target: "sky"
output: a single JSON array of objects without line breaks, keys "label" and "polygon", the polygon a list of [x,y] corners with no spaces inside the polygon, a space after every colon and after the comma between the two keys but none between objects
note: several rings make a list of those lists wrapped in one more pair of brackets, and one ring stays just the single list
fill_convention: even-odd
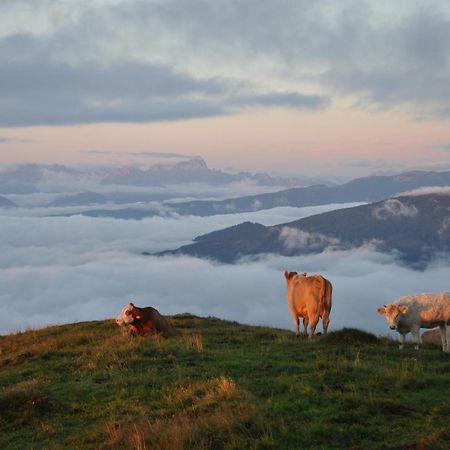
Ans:
[{"label": "sky", "polygon": [[137,163],[145,161],[139,152],[161,152],[204,157],[210,167],[269,172],[358,176],[378,172],[397,172],[413,168],[450,169],[450,2],[443,0],[366,1],[362,0],[274,0],[146,0],[1,0],[0,11],[0,163],[35,162],[74,164]]}]

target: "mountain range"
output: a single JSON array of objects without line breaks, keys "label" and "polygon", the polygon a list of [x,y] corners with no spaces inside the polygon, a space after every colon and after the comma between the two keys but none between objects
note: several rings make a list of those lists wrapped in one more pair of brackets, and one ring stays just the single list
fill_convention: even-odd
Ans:
[{"label": "mountain range", "polygon": [[399,260],[412,267],[422,268],[434,257],[439,255],[448,256],[450,252],[450,190],[439,193],[401,196],[365,205],[333,211],[274,226],[266,226],[256,223],[247,222],[197,237],[192,244],[177,249],[163,252],[157,255],[184,254],[204,258],[210,258],[221,262],[232,263],[243,257],[253,257],[264,254],[276,254],[290,256],[318,253],[325,251],[345,250],[365,246],[377,251],[396,255]]},{"label": "mountain range", "polygon": [[204,183],[212,185],[224,185],[232,183],[247,181],[253,182],[261,186],[297,186],[310,184],[314,179],[310,177],[299,176],[297,177],[277,177],[262,173],[253,174],[248,172],[242,172],[235,174],[225,172],[209,168],[203,158],[197,157],[188,160],[174,163],[157,164],[147,169],[143,169],[136,167],[121,167],[113,170],[106,174],[100,183],[105,184],[143,186],[161,186],[173,184],[192,183]]},{"label": "mountain range", "polygon": [[[161,197],[150,199],[164,202],[164,215],[171,212],[183,215],[207,216],[221,214],[231,214],[256,211],[282,206],[298,207],[315,206],[334,203],[371,202],[379,201],[396,195],[403,192],[425,187],[450,186],[450,172],[413,171],[396,175],[374,176],[362,177],[341,185],[333,186],[318,185],[300,188],[295,188],[273,192],[214,201],[196,200],[185,202],[173,202]],[[119,203],[117,194],[106,194],[84,193],[57,198],[50,206],[69,206],[80,205],[83,200],[85,204],[104,203],[108,202]],[[128,208],[126,210],[110,209],[103,209],[96,211],[77,212],[80,214],[99,217],[116,217],[124,219],[138,219],[158,215],[158,209],[150,208],[137,210]],[[144,195],[140,194],[140,201],[150,201]],[[128,194],[127,199],[131,202],[133,194]]]},{"label": "mountain range", "polygon": [[331,186],[319,185],[289,189],[276,192],[253,195],[217,201],[207,201],[201,200],[177,203],[169,205],[178,213],[205,216],[220,214],[240,213],[268,209],[281,206],[301,207],[335,203],[364,202],[376,202],[394,196],[402,192],[428,186],[450,186],[450,172],[413,171],[397,175],[371,176],[359,178],[338,186]]}]

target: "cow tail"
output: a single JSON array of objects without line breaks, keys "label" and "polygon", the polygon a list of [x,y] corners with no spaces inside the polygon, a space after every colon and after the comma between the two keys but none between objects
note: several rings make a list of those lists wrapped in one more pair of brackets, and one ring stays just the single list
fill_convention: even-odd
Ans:
[{"label": "cow tail", "polygon": [[321,279],[321,284],[320,303],[320,318],[324,318],[323,317],[325,313],[326,309],[325,303],[326,305],[327,285],[326,281],[322,276]]}]

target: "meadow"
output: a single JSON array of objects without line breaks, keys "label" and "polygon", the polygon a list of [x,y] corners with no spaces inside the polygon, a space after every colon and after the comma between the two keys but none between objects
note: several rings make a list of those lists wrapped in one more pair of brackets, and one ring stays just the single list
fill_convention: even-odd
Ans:
[{"label": "meadow", "polygon": [[0,337],[0,449],[13,449],[258,449],[442,449],[450,447],[450,357],[435,346],[425,343],[418,352],[410,346],[400,353],[397,343],[359,330],[343,329],[316,338],[311,342],[287,330],[243,325],[211,317],[205,318],[184,314],[171,317],[173,332],[167,337],[131,337],[122,335],[112,321],[85,322],[30,330]]}]

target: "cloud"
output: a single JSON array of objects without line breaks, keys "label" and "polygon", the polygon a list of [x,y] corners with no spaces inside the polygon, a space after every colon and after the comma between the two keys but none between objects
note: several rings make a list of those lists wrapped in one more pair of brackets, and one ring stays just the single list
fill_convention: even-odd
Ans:
[{"label": "cloud", "polygon": [[416,189],[411,191],[406,191],[398,195],[407,196],[417,196],[433,194],[442,195],[450,195],[450,186],[430,186],[428,187],[424,187]]},{"label": "cloud", "polygon": [[310,109],[308,110],[322,109],[330,105],[330,100],[328,97],[317,95],[307,95],[294,92],[276,92],[263,95],[241,96],[234,100],[233,106],[250,107],[258,106],[267,107],[283,107],[300,110]]},{"label": "cloud", "polygon": [[[3,311],[0,321],[0,334],[28,327],[57,323],[112,318],[130,298],[140,305],[153,305],[165,314],[188,312],[204,316],[212,315],[246,323],[275,326],[292,329],[292,322],[286,303],[283,270],[292,270],[323,274],[333,282],[334,290],[331,330],[351,325],[384,335],[388,333],[385,322],[376,312],[377,307],[408,293],[445,290],[450,271],[448,264],[436,262],[422,273],[396,265],[394,259],[366,248],[295,257],[269,257],[263,260],[230,265],[224,265],[188,257],[144,257],[139,252],[143,250],[156,250],[190,241],[195,235],[241,221],[243,216],[221,216],[213,218],[152,218],[140,222],[76,217],[67,218],[21,217],[3,215],[0,224],[0,282],[2,289],[0,296]],[[300,209],[290,208],[272,210],[245,216],[269,224],[300,213]],[[312,210],[302,209],[304,215]]]},{"label": "cloud", "polygon": [[286,250],[299,250],[306,248],[310,250],[314,249],[333,248],[337,248],[340,243],[339,239],[332,237],[330,237],[320,233],[312,233],[295,228],[284,226],[281,230],[279,238]]},{"label": "cloud", "polygon": [[344,99],[355,107],[365,109],[400,109],[424,118],[448,117],[450,113],[450,64],[448,57],[450,42],[450,10],[445,1],[428,1],[426,10],[421,1],[394,3],[347,0],[338,3],[329,1],[283,0],[277,3],[267,0],[250,0],[243,5],[239,0],[194,1],[168,0],[164,2],[120,1],[65,2],[63,6],[47,0],[35,0],[30,14],[30,2],[2,1],[0,7],[0,87],[0,100],[6,113],[0,115],[0,126],[51,125],[103,122],[139,122],[171,120],[232,114],[250,108],[322,109]]},{"label": "cloud", "polygon": [[418,213],[417,208],[413,205],[406,205],[397,199],[388,199],[382,203],[382,206],[373,209],[372,213],[376,218],[380,220],[384,220],[395,216],[400,217],[415,217]]},{"label": "cloud", "polygon": [[442,223],[441,227],[438,232],[441,236],[442,235],[447,232],[447,231],[450,227],[450,217],[447,217],[446,219],[445,217]]},{"label": "cloud", "polygon": [[262,208],[263,204],[260,200],[256,199],[252,202],[251,207],[251,209],[254,210],[260,210]]},{"label": "cloud", "polygon": [[[121,155],[142,157],[157,158],[177,159],[180,158],[195,159],[199,157],[192,155],[170,152],[161,152],[151,151],[131,152],[119,151],[97,150],[82,150],[78,152],[80,153],[98,155]],[[1,143],[1,137],[0,140]]]},{"label": "cloud", "polygon": [[0,136],[0,144],[9,143],[24,143],[29,144],[27,143],[32,143],[36,142],[35,140],[31,139],[26,139],[13,137],[5,136]]},{"label": "cloud", "polygon": [[[206,79],[198,80],[165,67],[151,64],[142,64],[131,62],[116,62],[103,67],[93,63],[87,63],[73,66],[59,62],[54,62],[40,55],[33,55],[25,60],[13,61],[3,57],[0,52],[0,63],[4,69],[0,73],[0,98],[4,107],[0,113],[0,126],[62,125],[97,122],[142,122],[164,120],[175,120],[192,117],[200,117],[225,114],[225,109],[212,97],[222,91],[221,86],[213,80]],[[197,97],[201,94],[211,98]]]},{"label": "cloud", "polygon": [[225,77],[198,77],[159,63],[137,61],[122,57],[101,63],[92,59],[80,61],[75,64],[54,56],[52,45],[46,40],[22,35],[9,37],[0,40],[0,63],[4,69],[0,72],[0,100],[4,106],[0,112],[0,126],[7,127],[46,125],[65,125],[100,122],[142,122],[165,121],[224,115],[246,108],[269,107],[286,107],[298,109],[318,109],[329,103],[325,96],[307,95],[296,92],[270,92],[262,94],[248,94],[241,84]]}]

